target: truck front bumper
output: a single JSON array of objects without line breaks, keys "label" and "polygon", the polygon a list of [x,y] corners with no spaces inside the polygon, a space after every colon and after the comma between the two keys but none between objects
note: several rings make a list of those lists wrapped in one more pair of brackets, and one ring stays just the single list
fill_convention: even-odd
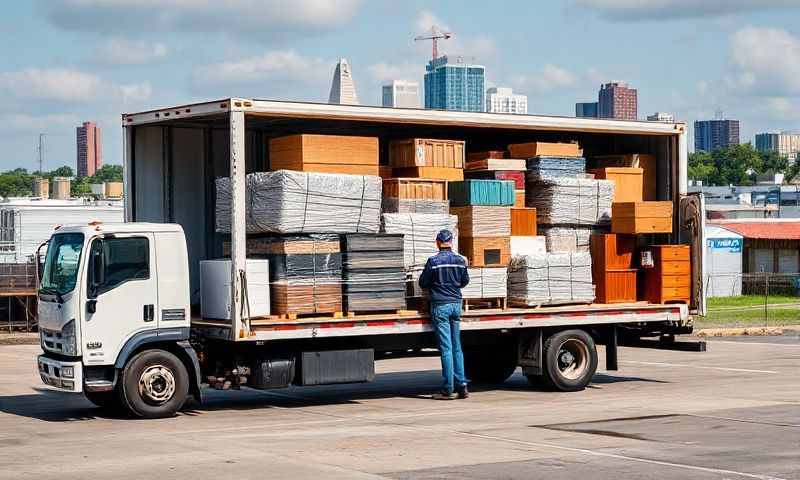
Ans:
[{"label": "truck front bumper", "polygon": [[44,354],[38,356],[38,369],[42,380],[45,384],[59,389],[64,391],[75,392],[82,392],[83,382],[83,376],[82,363],[79,361],[73,362],[59,361]]}]

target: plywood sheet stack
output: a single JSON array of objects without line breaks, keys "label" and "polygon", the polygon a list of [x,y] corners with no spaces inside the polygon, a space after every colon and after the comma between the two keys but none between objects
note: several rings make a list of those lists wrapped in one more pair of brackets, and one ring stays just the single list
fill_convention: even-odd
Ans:
[{"label": "plywood sheet stack", "polygon": [[451,211],[459,218],[460,246],[460,253],[466,257],[470,267],[506,267],[510,258],[510,207],[513,203],[513,183],[509,181],[485,180],[467,180],[463,182],[450,182],[449,187],[449,194],[452,206]]},{"label": "plywood sheet stack", "polygon": [[441,229],[449,229],[453,234],[453,251],[459,251],[458,219],[455,215],[433,214],[419,214],[385,213],[382,217],[382,231],[386,233],[404,235],[403,249],[404,255],[404,267],[409,271],[423,268],[429,257],[434,255],[438,252],[435,242],[436,236]]},{"label": "plywood sheet stack", "polygon": [[470,280],[469,285],[462,290],[462,298],[469,300],[476,299],[505,299],[507,296],[507,267],[487,268],[473,268],[468,269]]},{"label": "plywood sheet stack", "polygon": [[268,139],[269,159],[270,170],[292,170],[308,172],[379,176],[379,146],[377,137],[303,134]]},{"label": "plywood sheet stack", "polygon": [[389,145],[389,164],[393,168],[394,177],[411,178],[428,178],[455,181],[463,180],[464,176],[465,141],[455,140],[412,138],[413,139],[397,140],[391,141]]},{"label": "plywood sheet stack", "polygon": [[592,283],[591,258],[590,253],[548,253],[544,254],[513,257],[508,270],[508,300],[512,305],[527,306],[590,303],[594,300],[594,287]]},{"label": "plywood sheet stack", "polygon": [[383,180],[383,213],[424,213],[445,214],[449,213],[449,204],[447,186],[447,181],[436,179],[408,178],[392,178]]},{"label": "plywood sheet stack", "polygon": [[403,248],[403,235],[375,234],[342,234],[341,243],[343,271],[343,280],[344,308],[348,313],[402,310],[406,308],[406,274],[404,269]]},{"label": "plywood sheet stack", "polygon": [[636,246],[636,240],[634,236],[628,235],[606,234],[592,234],[591,239],[591,248],[593,277],[596,287],[596,297],[598,303],[618,303],[635,302],[637,298],[637,270],[634,263],[634,257]]}]

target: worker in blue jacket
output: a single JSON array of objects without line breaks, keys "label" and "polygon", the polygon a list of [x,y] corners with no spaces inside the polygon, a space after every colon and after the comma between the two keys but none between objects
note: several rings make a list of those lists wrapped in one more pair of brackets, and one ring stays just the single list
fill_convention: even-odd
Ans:
[{"label": "worker in blue jacket", "polygon": [[436,331],[441,360],[444,384],[441,392],[433,395],[433,399],[448,400],[468,397],[467,380],[464,371],[464,361],[460,338],[460,325],[462,300],[461,289],[468,285],[469,277],[465,258],[452,251],[453,234],[448,230],[441,230],[436,237],[436,243],[439,253],[429,258],[419,279],[419,286],[429,290],[431,308],[430,317]]}]

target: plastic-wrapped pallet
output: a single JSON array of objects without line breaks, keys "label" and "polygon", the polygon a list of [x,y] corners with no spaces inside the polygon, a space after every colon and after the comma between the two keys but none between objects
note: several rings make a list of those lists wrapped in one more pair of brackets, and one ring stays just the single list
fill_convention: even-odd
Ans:
[{"label": "plastic-wrapped pallet", "polygon": [[406,275],[403,264],[403,235],[369,234],[342,234],[341,245],[343,254],[344,304],[347,312],[367,312],[406,309]]},{"label": "plastic-wrapped pallet", "polygon": [[440,214],[449,214],[449,201],[445,200],[417,199],[403,199],[392,197],[384,197],[382,201],[382,213],[417,213]]},{"label": "plastic-wrapped pallet", "polygon": [[613,181],[576,178],[558,177],[552,177],[544,180],[528,182],[526,190],[526,206],[537,208],[537,220],[539,224],[552,225],[564,224],[573,225],[587,225],[606,224],[610,222],[611,214],[611,206],[614,190],[614,185]]},{"label": "plastic-wrapped pallet", "polygon": [[540,255],[520,256],[513,258],[508,270],[508,299],[513,305],[528,306],[567,304],[578,303],[591,303],[595,298],[591,272],[591,257],[589,253],[549,253]]},{"label": "plastic-wrapped pallet", "polygon": [[[376,176],[312,173],[283,170],[272,172],[258,172],[246,175],[246,221],[248,233],[375,233],[379,230],[380,222],[382,179]],[[231,185],[229,177],[221,177],[216,180],[216,228],[218,232],[230,233],[231,217]]]},{"label": "plastic-wrapped pallet", "polygon": [[507,270],[504,266],[503,268],[469,268],[468,272],[470,279],[469,285],[461,290],[463,299],[486,299],[505,298],[507,295]]},{"label": "plastic-wrapped pallet", "polygon": [[544,227],[540,229],[540,233],[546,238],[546,248],[547,252],[556,253],[584,252],[589,252],[591,229],[586,227],[560,226]]},{"label": "plastic-wrapped pallet", "polygon": [[404,234],[403,248],[404,252],[404,265],[407,269],[422,268],[430,257],[438,253],[435,241],[436,236],[441,229],[449,229],[453,234],[453,250],[458,252],[458,240],[457,217],[453,215],[431,214],[418,214],[386,213],[382,216],[382,229],[384,233]]},{"label": "plastic-wrapped pallet", "polygon": [[552,177],[573,177],[585,173],[586,169],[586,162],[584,157],[562,157],[540,156],[527,159],[527,179],[534,181]]}]

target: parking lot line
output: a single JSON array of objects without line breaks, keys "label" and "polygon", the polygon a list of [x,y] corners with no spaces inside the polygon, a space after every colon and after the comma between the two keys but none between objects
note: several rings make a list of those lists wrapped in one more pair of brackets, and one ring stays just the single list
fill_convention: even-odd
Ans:
[{"label": "parking lot line", "polygon": [[681,364],[657,362],[631,361],[621,361],[620,363],[628,364],[647,365],[663,367],[677,367],[686,368],[705,369],[736,372],[753,373],[757,373],[778,374],[779,372],[775,371],[763,370],[745,369],[726,367],[698,366],[700,365]]}]

